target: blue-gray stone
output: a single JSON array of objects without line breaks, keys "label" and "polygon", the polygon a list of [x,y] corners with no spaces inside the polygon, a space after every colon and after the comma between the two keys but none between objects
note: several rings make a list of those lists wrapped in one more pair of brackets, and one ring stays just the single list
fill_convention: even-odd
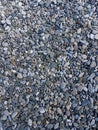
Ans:
[{"label": "blue-gray stone", "polygon": [[86,99],[87,100],[82,101],[82,105],[83,107],[89,105],[90,105],[90,101]]}]

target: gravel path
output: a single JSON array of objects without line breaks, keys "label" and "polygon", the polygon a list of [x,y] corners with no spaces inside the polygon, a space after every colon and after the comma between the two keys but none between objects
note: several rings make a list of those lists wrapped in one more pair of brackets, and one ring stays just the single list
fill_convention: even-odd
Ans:
[{"label": "gravel path", "polygon": [[98,130],[98,0],[0,0],[0,130]]}]

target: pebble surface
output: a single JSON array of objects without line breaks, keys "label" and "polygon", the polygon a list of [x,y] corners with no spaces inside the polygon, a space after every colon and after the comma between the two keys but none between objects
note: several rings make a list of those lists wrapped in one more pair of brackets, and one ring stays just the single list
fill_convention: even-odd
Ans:
[{"label": "pebble surface", "polygon": [[0,130],[98,130],[98,0],[1,0],[0,3]]}]

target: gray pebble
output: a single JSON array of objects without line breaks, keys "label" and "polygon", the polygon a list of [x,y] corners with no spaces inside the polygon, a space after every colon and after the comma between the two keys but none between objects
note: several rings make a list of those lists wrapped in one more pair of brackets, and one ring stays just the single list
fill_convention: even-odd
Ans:
[{"label": "gray pebble", "polygon": [[84,100],[83,102],[82,100],[82,105],[83,107],[89,105],[90,103],[90,101],[88,100]]},{"label": "gray pebble", "polygon": [[40,109],[39,107],[39,111],[41,114],[45,113],[45,110],[42,106]]},{"label": "gray pebble", "polygon": [[17,76],[17,78],[22,79],[22,77],[23,77],[21,73],[18,73]]}]

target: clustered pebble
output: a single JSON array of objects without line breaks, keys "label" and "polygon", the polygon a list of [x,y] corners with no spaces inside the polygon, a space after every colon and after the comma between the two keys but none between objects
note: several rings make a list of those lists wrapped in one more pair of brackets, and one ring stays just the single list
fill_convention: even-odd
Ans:
[{"label": "clustered pebble", "polygon": [[0,130],[98,130],[98,62],[98,0],[0,0]]}]

